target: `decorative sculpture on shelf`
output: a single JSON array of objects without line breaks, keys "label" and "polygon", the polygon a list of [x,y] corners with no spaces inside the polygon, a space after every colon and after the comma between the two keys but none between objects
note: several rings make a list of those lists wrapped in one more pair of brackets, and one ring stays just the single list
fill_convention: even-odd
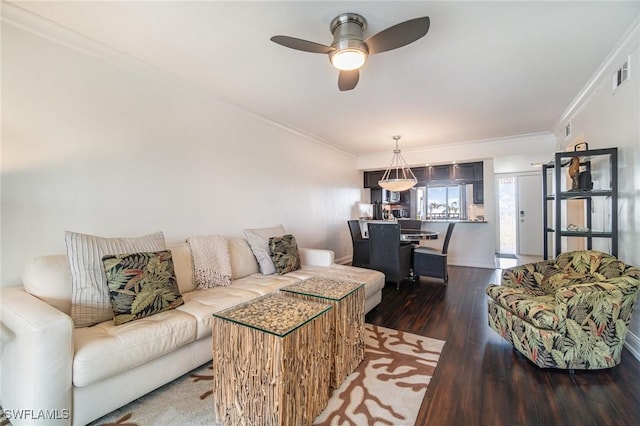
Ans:
[{"label": "decorative sculpture on shelf", "polygon": [[579,189],[580,162],[580,157],[573,157],[570,162],[568,170],[568,174],[572,181],[572,185],[570,190],[574,191]]},{"label": "decorative sculpture on shelf", "polygon": [[[570,165],[567,172],[572,182],[570,190],[573,191],[587,191],[592,189],[593,185],[591,181],[591,175],[588,169],[581,171],[581,165],[582,161],[581,157],[573,157],[568,164]],[[580,150],[588,150],[588,142],[582,142],[574,145],[574,151],[579,151],[578,147],[584,147]]]}]

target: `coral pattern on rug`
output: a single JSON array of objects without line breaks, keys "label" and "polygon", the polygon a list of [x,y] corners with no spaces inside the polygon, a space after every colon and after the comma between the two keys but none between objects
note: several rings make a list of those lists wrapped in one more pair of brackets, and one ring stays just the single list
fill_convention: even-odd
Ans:
[{"label": "coral pattern on rug", "polygon": [[[333,391],[326,409],[315,421],[313,425],[382,425],[405,426],[414,425],[419,409],[445,343],[442,341],[373,325],[365,324],[365,359],[340,387]],[[191,372],[92,423],[92,426],[113,426],[210,425],[214,424],[212,393],[212,368],[210,363]]]},{"label": "coral pattern on rug", "polygon": [[365,359],[338,389],[334,391],[325,410],[315,421],[313,425],[341,425],[345,424],[366,425],[414,425],[421,403],[445,342],[391,329],[365,324]]}]

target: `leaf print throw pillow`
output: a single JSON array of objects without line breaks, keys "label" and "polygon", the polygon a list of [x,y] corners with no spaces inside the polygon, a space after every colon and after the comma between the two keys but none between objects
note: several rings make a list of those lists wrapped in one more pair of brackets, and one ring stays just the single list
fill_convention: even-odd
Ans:
[{"label": "leaf print throw pillow", "polygon": [[184,303],[178,288],[171,253],[168,249],[164,251],[107,255],[102,258],[107,280],[109,293],[113,311],[115,325],[119,325],[177,307]]},{"label": "leaf print throw pillow", "polygon": [[281,237],[273,237],[269,238],[269,243],[270,255],[275,267],[277,273],[281,275],[300,269],[300,260],[295,236],[288,234]]}]

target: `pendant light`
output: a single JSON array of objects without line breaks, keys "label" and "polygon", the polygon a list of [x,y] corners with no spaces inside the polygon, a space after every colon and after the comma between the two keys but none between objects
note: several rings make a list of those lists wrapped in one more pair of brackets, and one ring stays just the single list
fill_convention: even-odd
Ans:
[{"label": "pendant light", "polygon": [[408,190],[417,184],[417,179],[402,156],[398,145],[398,141],[401,136],[396,134],[393,138],[395,140],[396,146],[392,160],[390,165],[385,172],[382,179],[377,182],[383,188],[387,190],[396,192]]}]

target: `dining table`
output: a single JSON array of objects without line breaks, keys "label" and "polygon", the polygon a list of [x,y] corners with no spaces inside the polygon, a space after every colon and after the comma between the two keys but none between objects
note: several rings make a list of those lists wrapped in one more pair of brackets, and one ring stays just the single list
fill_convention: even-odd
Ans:
[{"label": "dining table", "polygon": [[436,231],[414,230],[401,230],[401,234],[400,236],[401,242],[409,242],[411,243],[418,242],[421,240],[429,240],[438,239],[440,233]]}]

